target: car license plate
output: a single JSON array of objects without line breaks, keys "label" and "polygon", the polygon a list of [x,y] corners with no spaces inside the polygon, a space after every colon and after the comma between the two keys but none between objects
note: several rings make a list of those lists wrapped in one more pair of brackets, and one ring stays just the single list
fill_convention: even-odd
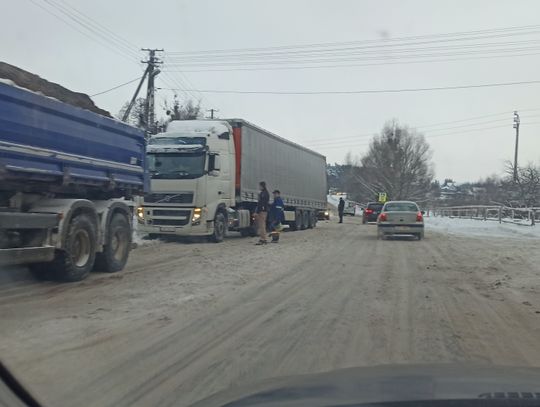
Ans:
[{"label": "car license plate", "polygon": [[398,231],[407,231],[408,229],[408,227],[404,226],[397,226],[396,229]]},{"label": "car license plate", "polygon": [[160,227],[160,231],[163,232],[175,232],[176,228],[174,227]]}]

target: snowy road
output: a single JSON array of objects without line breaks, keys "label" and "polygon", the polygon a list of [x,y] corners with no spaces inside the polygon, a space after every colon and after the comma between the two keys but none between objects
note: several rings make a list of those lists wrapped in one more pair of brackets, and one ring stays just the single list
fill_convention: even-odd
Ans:
[{"label": "snowy road", "polygon": [[23,269],[3,274],[0,283],[0,356],[44,402],[51,406],[121,406],[186,405],[229,386],[240,385],[270,377],[386,363],[469,362],[540,366],[540,257],[536,240],[454,236],[428,230],[425,241],[376,241],[373,225],[362,225],[359,218],[346,218],[343,225],[326,221],[313,230],[283,234],[281,244],[255,247],[249,239],[232,237],[222,244],[164,242],[147,245],[133,252],[126,271],[114,275],[96,274],[82,283],[67,285],[34,282]]}]

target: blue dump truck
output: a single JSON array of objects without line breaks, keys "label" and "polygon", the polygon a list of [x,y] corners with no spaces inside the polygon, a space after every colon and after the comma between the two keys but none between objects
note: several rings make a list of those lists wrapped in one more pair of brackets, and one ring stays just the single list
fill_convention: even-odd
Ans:
[{"label": "blue dump truck", "polygon": [[126,263],[131,248],[134,197],[143,194],[147,184],[145,162],[145,139],[143,131],[107,117],[63,103],[51,98],[0,82],[0,270],[8,265],[27,264],[37,277],[67,281],[83,280],[93,270],[115,272],[122,270]]}]

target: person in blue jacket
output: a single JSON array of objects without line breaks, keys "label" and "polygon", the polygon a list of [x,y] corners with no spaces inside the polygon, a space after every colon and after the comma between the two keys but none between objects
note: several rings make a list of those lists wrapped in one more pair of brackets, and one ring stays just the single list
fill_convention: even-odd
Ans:
[{"label": "person in blue jacket", "polygon": [[270,207],[270,235],[272,238],[271,242],[276,244],[279,240],[280,233],[282,229],[282,223],[284,220],[284,204],[282,199],[280,196],[280,190],[273,190],[273,202]]}]

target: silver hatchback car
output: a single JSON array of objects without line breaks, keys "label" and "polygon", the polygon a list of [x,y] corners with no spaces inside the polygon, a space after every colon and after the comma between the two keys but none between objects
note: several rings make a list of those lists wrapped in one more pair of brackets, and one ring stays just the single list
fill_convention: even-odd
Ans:
[{"label": "silver hatchback car", "polygon": [[383,207],[377,221],[377,227],[378,239],[383,239],[387,236],[396,235],[411,235],[415,236],[420,240],[424,238],[424,224],[423,213],[415,202],[409,201],[388,201]]}]

